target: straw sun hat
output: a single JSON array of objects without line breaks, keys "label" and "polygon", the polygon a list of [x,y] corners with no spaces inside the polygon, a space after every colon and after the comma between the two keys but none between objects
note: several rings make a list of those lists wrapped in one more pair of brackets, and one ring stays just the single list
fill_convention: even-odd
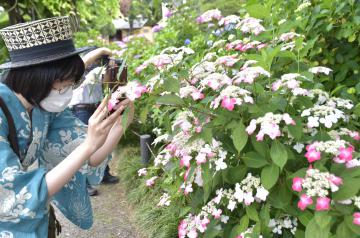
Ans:
[{"label": "straw sun hat", "polygon": [[89,47],[85,47],[76,49],[72,40],[73,34],[70,23],[69,17],[56,17],[18,24],[7,27],[0,30],[0,34],[2,37],[9,52],[10,58],[10,62],[5,63],[0,65],[0,69],[10,69],[39,64],[61,59],[81,53],[89,50]]}]

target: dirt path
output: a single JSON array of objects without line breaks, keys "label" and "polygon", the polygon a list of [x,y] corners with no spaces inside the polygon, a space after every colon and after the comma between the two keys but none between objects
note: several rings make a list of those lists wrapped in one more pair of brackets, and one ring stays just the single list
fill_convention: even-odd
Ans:
[{"label": "dirt path", "polygon": [[[127,204],[125,197],[124,190],[120,184],[116,184],[114,185],[102,185],[98,186],[99,195],[95,196],[91,198],[94,214],[94,222],[93,227],[89,230],[82,230],[70,222],[57,211],[57,215],[62,225],[62,232],[59,238],[142,238],[136,230],[132,222],[132,212]],[[112,174],[116,175],[118,170],[117,168],[118,160],[114,158],[110,164],[110,170]]]}]

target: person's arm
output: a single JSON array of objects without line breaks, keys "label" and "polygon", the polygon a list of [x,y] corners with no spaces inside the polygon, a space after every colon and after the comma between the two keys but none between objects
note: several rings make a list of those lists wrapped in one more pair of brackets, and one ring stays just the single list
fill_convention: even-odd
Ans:
[{"label": "person's arm", "polygon": [[111,129],[120,116],[120,114],[124,108],[122,107],[115,111],[111,116],[107,117],[107,99],[104,99],[101,104],[89,120],[88,128],[86,137],[83,143],[77,147],[74,151],[56,166],[48,172],[45,177],[48,189],[48,195],[51,196],[58,192],[65,184],[69,182],[75,173],[84,165],[85,161],[89,159],[100,147],[102,147],[108,136]]},{"label": "person's arm", "polygon": [[100,47],[102,48],[98,48],[92,51],[91,51],[83,56],[82,58],[83,62],[84,60],[85,68],[87,68],[98,59],[102,56],[105,55],[111,56],[112,55],[112,51],[109,49],[105,47]]}]

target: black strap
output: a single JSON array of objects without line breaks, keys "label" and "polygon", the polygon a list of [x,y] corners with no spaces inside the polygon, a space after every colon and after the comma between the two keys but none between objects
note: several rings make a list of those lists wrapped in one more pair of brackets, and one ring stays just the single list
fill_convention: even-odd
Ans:
[{"label": "black strap", "polygon": [[6,104],[0,96],[0,106],[6,117],[8,124],[9,132],[8,139],[11,147],[15,153],[16,153],[20,160],[21,163],[22,161],[20,154],[17,138],[17,135],[15,126],[14,121],[8,108]]}]

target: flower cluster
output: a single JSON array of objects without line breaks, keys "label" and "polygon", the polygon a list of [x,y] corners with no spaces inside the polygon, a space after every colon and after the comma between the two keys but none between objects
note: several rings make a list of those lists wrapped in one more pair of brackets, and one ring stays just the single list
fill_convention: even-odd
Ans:
[{"label": "flower cluster", "polygon": [[165,193],[160,197],[160,200],[158,204],[156,205],[159,207],[169,206],[171,202],[169,194]]},{"label": "flower cluster", "polygon": [[[241,238],[254,237],[253,234],[254,236],[253,232],[254,234],[254,226],[253,226],[249,228],[245,231],[240,234],[241,235],[236,236],[236,238]],[[259,235],[258,238],[263,238],[263,236],[261,235]]]},{"label": "flower cluster", "polygon": [[269,222],[268,227],[272,228],[272,232],[275,234],[281,235],[283,234],[283,230],[286,229],[290,230],[290,231],[294,236],[295,234],[297,229],[298,221],[297,223],[297,218],[291,218],[291,217],[287,215],[285,217],[277,219],[271,219]]},{"label": "flower cluster", "polygon": [[340,140],[341,138],[341,136],[349,136],[353,139],[357,141],[359,141],[360,140],[360,136],[359,132],[355,131],[352,131],[347,128],[341,128],[338,130],[333,130],[328,133],[331,138],[335,140]]},{"label": "flower cluster", "polygon": [[147,169],[146,168],[142,168],[138,170],[138,175],[139,177],[144,176],[148,175],[147,174]]},{"label": "flower cluster", "polygon": [[322,141],[318,142],[318,141],[314,142],[306,147],[307,152],[306,152],[305,156],[310,164],[311,163],[315,161],[322,159],[321,158],[321,152],[324,152],[330,154],[334,156],[333,160],[337,163],[347,163],[345,164],[351,163],[351,162],[353,158],[353,154],[354,148],[347,142],[343,140],[337,140],[333,141],[332,140],[328,141]]},{"label": "flower cluster", "polygon": [[332,72],[332,69],[326,67],[320,66],[316,67],[313,67],[309,69],[309,73],[310,72],[314,74],[322,73],[326,75],[327,75],[331,74],[329,73]]},{"label": "flower cluster", "polygon": [[202,126],[208,122],[208,120],[205,121],[205,123],[201,123],[199,119],[200,118],[195,117],[193,113],[190,111],[183,111],[179,113],[176,118],[172,125],[172,130],[174,130],[179,127],[183,132],[185,134],[190,134],[188,133],[193,132],[200,133],[202,130]]},{"label": "flower cluster", "polygon": [[179,237],[197,237],[198,232],[204,233],[211,219],[219,219],[223,223],[227,223],[229,217],[223,214],[223,209],[220,207],[227,204],[224,202],[228,201],[227,209],[232,211],[236,208],[237,204],[243,204],[247,206],[251,205],[255,201],[259,202],[265,201],[269,193],[261,184],[259,178],[253,176],[249,173],[245,179],[239,184],[238,182],[236,185],[235,190],[229,189],[220,189],[216,191],[217,196],[210,201],[203,207],[201,211],[198,215],[194,215],[190,214],[183,220],[179,223],[178,231]]},{"label": "flower cluster", "polygon": [[288,33],[284,33],[280,35],[279,40],[281,42],[287,42],[287,41],[295,39],[295,38],[304,37],[303,35],[298,34],[294,32],[286,32]]},{"label": "flower cluster", "polygon": [[201,15],[198,18],[197,16],[196,22],[200,24],[202,23],[206,23],[210,22],[214,20],[220,20],[222,17],[221,11],[217,9],[213,9],[205,12]]},{"label": "flower cluster", "polygon": [[267,45],[258,41],[250,41],[250,39],[249,38],[245,38],[242,40],[236,40],[226,45],[226,50],[234,50],[242,52],[245,52],[251,49],[255,49],[259,50],[265,47]]},{"label": "flower cluster", "polygon": [[192,84],[196,84],[199,80],[211,74],[216,72],[216,67],[215,63],[207,61],[203,61],[201,62],[196,64],[191,68],[190,73],[190,79]]},{"label": "flower cluster", "polygon": [[204,94],[198,89],[194,86],[189,85],[182,87],[181,86],[179,93],[181,98],[185,98],[189,96],[189,95],[191,96],[193,100],[200,100],[204,98]]},{"label": "flower cluster", "polygon": [[246,103],[253,103],[254,101],[252,97],[251,96],[251,92],[248,91],[237,86],[233,86],[231,85],[222,90],[219,96],[212,101],[210,107],[213,108],[218,108],[218,107],[221,101],[221,107],[225,108],[230,111],[232,111],[233,110],[235,105],[241,105],[245,102]]},{"label": "flower cluster", "polygon": [[327,128],[331,128],[332,126],[340,121],[340,119],[346,121],[348,120],[348,116],[342,111],[334,107],[326,105],[314,105],[314,107],[306,109],[301,113],[301,117],[305,117],[307,120],[307,126],[310,128],[315,128],[320,127],[320,124],[322,124]]},{"label": "flower cluster", "polygon": [[118,89],[113,93],[112,94],[110,99],[108,103],[108,110],[111,111],[115,109],[116,109],[116,105],[120,102],[120,98],[124,96],[130,100],[133,101],[138,98],[140,98],[143,93],[147,92],[147,88],[136,81],[132,81],[128,83],[126,84],[128,85],[118,87]]},{"label": "flower cluster", "polygon": [[299,77],[304,77],[297,73],[288,73],[290,74],[286,74],[282,75],[280,80],[278,80],[272,84],[272,90],[274,91],[278,91],[279,89],[290,90],[294,96],[298,96],[299,95],[304,96],[308,95],[308,90],[301,88],[300,85],[301,82],[298,80],[295,79]]},{"label": "flower cluster", "polygon": [[294,191],[301,192],[304,190],[304,192],[300,197],[298,204],[298,209],[304,210],[310,205],[314,203],[312,197],[317,197],[315,210],[319,211],[326,210],[330,210],[330,205],[331,199],[327,197],[329,195],[329,191],[334,192],[338,191],[339,187],[343,182],[341,178],[327,172],[321,172],[317,169],[311,168],[307,170],[305,178],[295,177],[293,180],[292,188]]},{"label": "flower cluster", "polygon": [[246,129],[247,133],[251,136],[257,128],[257,124],[260,124],[260,129],[256,137],[258,141],[262,141],[265,135],[267,135],[273,140],[281,136],[281,133],[279,125],[282,121],[284,121],[286,125],[295,125],[295,121],[291,118],[289,114],[285,113],[286,114],[274,114],[270,112],[266,113],[264,117],[261,117],[257,119],[253,119],[251,120],[249,125]]},{"label": "flower cluster", "polygon": [[215,64],[219,65],[223,65],[227,67],[231,67],[240,60],[236,58],[236,55],[231,55],[229,56],[224,56],[220,57],[216,60]]},{"label": "flower cluster", "polygon": [[225,85],[231,85],[232,83],[232,79],[227,76],[226,74],[218,73],[211,73],[203,79],[201,80],[200,85],[204,87],[209,87],[214,90],[218,90],[220,88]]},{"label": "flower cluster", "polygon": [[234,15],[230,15],[225,17],[224,17],[219,21],[218,25],[221,26],[226,26],[230,24],[236,24],[240,22],[241,20],[242,19],[238,16]]},{"label": "flower cluster", "polygon": [[239,84],[243,82],[245,83],[252,84],[255,80],[257,78],[261,75],[263,75],[267,77],[270,77],[270,73],[259,66],[254,66],[256,67],[247,67],[244,69],[238,72],[233,78],[233,83],[235,84]]},{"label": "flower cluster", "polygon": [[262,20],[250,17],[249,17],[242,20],[236,25],[236,29],[240,29],[243,33],[251,33],[255,35],[259,35],[261,32],[265,31],[265,29],[261,24]]},{"label": "flower cluster", "polygon": [[178,48],[174,47],[170,47],[165,49],[158,55],[156,55],[145,61],[139,66],[134,71],[138,74],[150,65],[153,65],[159,70],[169,69],[175,66],[180,63],[183,59],[185,55],[189,55],[194,54],[193,50],[187,47],[181,46],[183,47]]}]

